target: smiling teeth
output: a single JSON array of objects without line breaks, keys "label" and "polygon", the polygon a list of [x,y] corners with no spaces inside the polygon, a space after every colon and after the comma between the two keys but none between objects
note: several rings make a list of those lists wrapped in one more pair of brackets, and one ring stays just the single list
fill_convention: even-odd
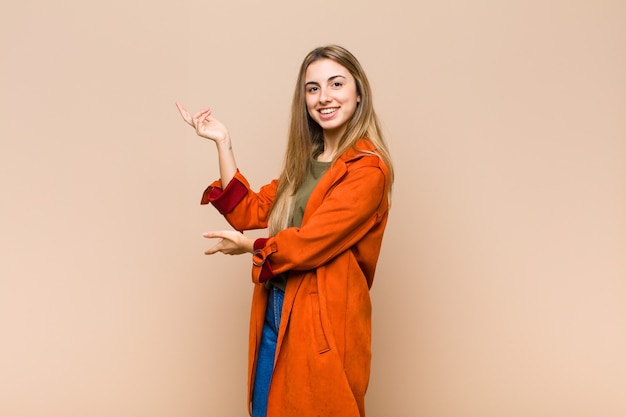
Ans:
[{"label": "smiling teeth", "polygon": [[330,114],[336,111],[336,108],[331,108],[333,109],[322,109],[321,108],[320,113],[325,114]]}]

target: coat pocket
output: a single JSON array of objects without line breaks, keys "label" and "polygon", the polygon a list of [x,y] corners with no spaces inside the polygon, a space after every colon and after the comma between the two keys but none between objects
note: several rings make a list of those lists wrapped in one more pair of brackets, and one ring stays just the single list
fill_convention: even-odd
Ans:
[{"label": "coat pocket", "polygon": [[317,293],[309,293],[309,300],[311,308],[311,319],[313,335],[315,340],[318,351],[320,354],[328,352],[330,349],[328,341],[326,337],[322,323],[321,316],[320,308],[319,297]]}]

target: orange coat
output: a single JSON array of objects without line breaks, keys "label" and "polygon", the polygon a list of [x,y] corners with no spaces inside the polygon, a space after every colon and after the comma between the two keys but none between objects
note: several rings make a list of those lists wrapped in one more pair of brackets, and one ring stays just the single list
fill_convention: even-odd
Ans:
[{"label": "orange coat", "polygon": [[[274,370],[268,400],[268,417],[361,417],[365,415],[364,398],[369,379],[371,352],[371,305],[369,296],[388,214],[388,194],[390,181],[388,169],[369,141],[361,140],[354,149],[349,150],[336,161],[323,176],[309,198],[300,228],[288,228],[269,238],[256,240],[255,247],[262,246],[253,256],[252,279],[255,284],[251,310],[248,383],[250,400],[254,380],[255,364],[265,314],[267,291],[261,281],[265,278],[289,271],[278,338]],[[205,191],[203,203],[211,202],[221,211],[232,226],[240,231],[267,227],[267,216],[276,192],[276,180],[260,189],[258,193],[253,192],[245,178],[239,172],[223,191],[218,180]]]}]

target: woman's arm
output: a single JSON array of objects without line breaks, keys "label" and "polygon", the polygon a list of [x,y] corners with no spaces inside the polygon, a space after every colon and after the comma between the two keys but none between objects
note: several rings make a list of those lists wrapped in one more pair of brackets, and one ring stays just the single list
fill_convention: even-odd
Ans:
[{"label": "woman's arm", "polygon": [[227,187],[226,186],[235,175],[237,168],[232,147],[232,142],[227,128],[219,121],[213,117],[211,109],[207,108],[199,112],[192,116],[178,101],[176,105],[182,117],[190,126],[194,127],[198,135],[208,139],[214,141],[217,147],[220,176],[220,180],[223,188]]}]

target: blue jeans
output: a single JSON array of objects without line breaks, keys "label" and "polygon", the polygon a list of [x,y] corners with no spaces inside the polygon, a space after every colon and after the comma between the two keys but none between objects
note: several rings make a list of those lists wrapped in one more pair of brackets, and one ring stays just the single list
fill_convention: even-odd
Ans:
[{"label": "blue jeans", "polygon": [[284,297],[284,292],[270,285],[269,290],[264,324],[258,353],[252,399],[252,417],[265,417],[267,412],[268,396],[274,365],[274,360],[276,349],[278,333]]}]

